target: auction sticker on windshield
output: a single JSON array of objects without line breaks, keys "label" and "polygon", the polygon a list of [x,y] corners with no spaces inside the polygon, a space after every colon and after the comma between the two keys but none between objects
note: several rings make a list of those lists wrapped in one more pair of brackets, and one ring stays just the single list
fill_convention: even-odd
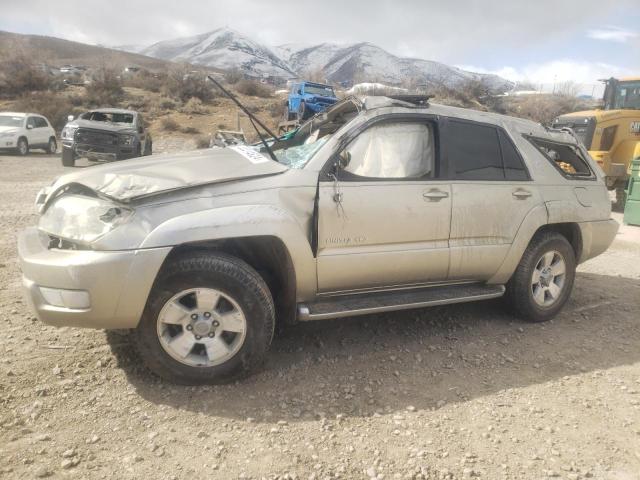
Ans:
[{"label": "auction sticker on windshield", "polygon": [[251,147],[245,146],[239,145],[241,146],[233,146],[228,148],[230,148],[243,156],[247,159],[254,164],[258,164],[270,161],[269,159]]}]

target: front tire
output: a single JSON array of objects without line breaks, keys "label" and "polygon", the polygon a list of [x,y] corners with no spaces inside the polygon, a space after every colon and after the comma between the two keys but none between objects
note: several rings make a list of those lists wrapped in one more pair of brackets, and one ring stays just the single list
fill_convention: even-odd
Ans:
[{"label": "front tire", "polygon": [[273,299],[264,280],[254,269],[240,259],[221,253],[211,254],[202,252],[182,257],[172,261],[161,273],[151,293],[135,335],[136,343],[140,354],[149,369],[172,383],[193,385],[226,383],[243,377],[256,369],[263,361],[273,338],[275,319]]},{"label": "front tire", "polygon": [[74,151],[73,148],[68,148],[63,145],[62,150],[62,165],[65,167],[73,167],[75,166],[75,162],[76,156]]},{"label": "front tire", "polygon": [[49,140],[46,150],[47,154],[55,154],[57,151],[57,142],[55,138],[56,137],[51,137]]},{"label": "front tire", "polygon": [[307,111],[306,106],[304,102],[301,102],[299,106],[297,114],[298,119],[298,123],[304,121],[307,114]]},{"label": "front tire", "polygon": [[565,237],[555,232],[543,232],[535,235],[525,251],[513,276],[507,284],[506,297],[515,313],[524,319],[531,322],[544,322],[558,314],[565,304],[571,292],[575,278],[576,260],[573,248]]},{"label": "front tire", "polygon": [[16,151],[19,156],[26,156],[29,152],[29,145],[27,139],[23,137],[20,137],[18,141],[16,148]]}]

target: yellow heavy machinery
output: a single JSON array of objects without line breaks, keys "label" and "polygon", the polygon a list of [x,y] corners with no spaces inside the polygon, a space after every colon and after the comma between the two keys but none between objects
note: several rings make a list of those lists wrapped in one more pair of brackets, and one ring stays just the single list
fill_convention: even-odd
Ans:
[{"label": "yellow heavy machinery", "polygon": [[588,150],[593,159],[601,166],[606,175],[607,188],[616,190],[616,209],[624,209],[624,192],[630,173],[632,159],[640,158],[640,77],[618,79],[612,78],[602,81],[606,84],[603,101],[603,109],[576,112],[560,116],[553,121],[553,128],[571,128]]}]

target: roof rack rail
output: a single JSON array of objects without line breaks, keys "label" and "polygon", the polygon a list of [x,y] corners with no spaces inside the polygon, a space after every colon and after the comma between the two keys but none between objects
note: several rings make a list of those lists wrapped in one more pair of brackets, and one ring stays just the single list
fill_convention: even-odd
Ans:
[{"label": "roof rack rail", "polygon": [[429,99],[433,98],[433,95],[423,95],[401,94],[395,95],[387,95],[388,98],[395,100],[403,101],[409,103],[419,106],[428,105]]}]

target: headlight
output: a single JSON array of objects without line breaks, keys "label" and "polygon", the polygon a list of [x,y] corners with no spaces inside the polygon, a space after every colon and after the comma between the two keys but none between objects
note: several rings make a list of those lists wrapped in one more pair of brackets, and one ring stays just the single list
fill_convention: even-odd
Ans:
[{"label": "headlight", "polygon": [[133,214],[133,210],[102,199],[72,194],[68,194],[60,197],[50,206],[40,218],[39,227],[42,231],[58,237],[87,244],[93,242],[106,234],[118,226],[128,221]]},{"label": "headlight", "polygon": [[74,136],[75,132],[76,129],[72,127],[64,127],[61,134],[62,139],[72,140]]},{"label": "headlight", "polygon": [[132,145],[135,137],[131,135],[121,135],[120,138],[120,143],[123,145]]}]

